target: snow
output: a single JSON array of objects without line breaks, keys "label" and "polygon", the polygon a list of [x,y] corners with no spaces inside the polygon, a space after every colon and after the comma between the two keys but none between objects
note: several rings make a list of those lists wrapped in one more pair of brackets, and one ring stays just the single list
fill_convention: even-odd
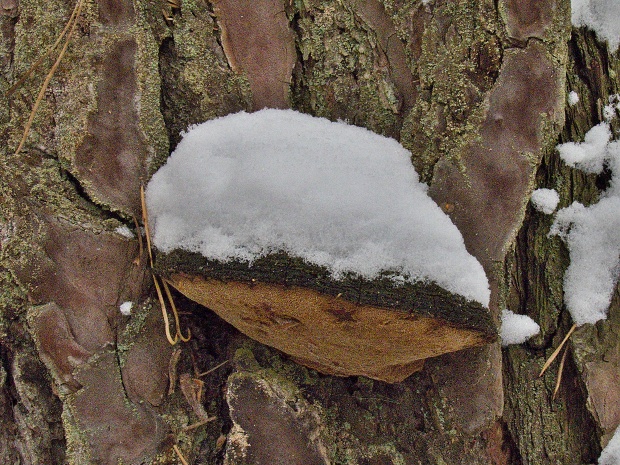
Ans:
[{"label": "snow", "polygon": [[556,190],[550,189],[543,188],[535,190],[532,194],[531,199],[532,204],[536,210],[546,214],[550,214],[554,212],[559,202],[559,195]]},{"label": "snow", "polygon": [[578,92],[572,91],[568,94],[568,102],[569,106],[573,106],[577,104],[579,101],[579,97],[577,93]]},{"label": "snow", "polygon": [[620,170],[620,141],[609,142],[611,132],[607,123],[601,123],[590,130],[586,135],[584,143],[569,143],[558,146],[561,157],[569,164],[589,173],[600,173],[606,165],[612,172],[610,186],[601,195],[599,202],[587,207],[577,202],[559,211],[549,234],[557,234],[564,239],[570,252],[570,264],[564,276],[564,286],[565,300],[574,322],[578,325],[595,322],[606,318],[608,308],[617,283],[620,270],[620,185],[618,181]]},{"label": "snow", "polygon": [[116,233],[126,238],[132,239],[135,237],[133,233],[129,227],[125,225],[120,225],[122,226],[118,226],[115,230]]},{"label": "snow", "polygon": [[601,123],[592,128],[586,133],[584,142],[580,143],[571,142],[562,144],[557,147],[561,157],[569,166],[578,168],[587,173],[599,173],[603,170],[608,142],[611,137],[611,132],[607,123]]},{"label": "snow", "polygon": [[620,94],[614,94],[609,97],[609,103],[603,109],[603,113],[604,119],[608,122],[615,118],[620,111]]},{"label": "snow", "polygon": [[616,0],[571,0],[572,20],[572,24],[577,27],[585,26],[595,31],[599,39],[608,41],[609,47],[612,52],[616,50],[620,44],[620,1]]},{"label": "snow", "polygon": [[539,333],[540,329],[539,325],[527,315],[516,314],[507,309],[503,309],[501,316],[501,328],[500,335],[503,347],[514,344],[521,344],[531,337]]},{"label": "snow", "polygon": [[620,465],[620,425],[616,430],[613,436],[607,445],[603,450],[600,456],[598,461],[598,465]]},{"label": "snow", "polygon": [[127,302],[123,302],[120,306],[119,309],[122,315],[126,316],[130,316],[132,308],[133,304],[131,301],[125,301]]},{"label": "snow", "polygon": [[146,196],[155,246],[164,253],[179,248],[200,253],[210,259],[251,261],[268,253],[283,251],[329,269],[336,280],[349,271],[371,280],[386,270],[396,273],[395,279],[432,281],[450,291],[487,305],[490,293],[486,276],[480,264],[466,251],[461,234],[449,218],[427,195],[427,185],[420,183],[410,160],[410,153],[394,140],[380,136],[365,129],[288,110],[267,109],[251,114],[242,112],[206,122],[190,128],[166,164],[155,174],[147,187]]}]

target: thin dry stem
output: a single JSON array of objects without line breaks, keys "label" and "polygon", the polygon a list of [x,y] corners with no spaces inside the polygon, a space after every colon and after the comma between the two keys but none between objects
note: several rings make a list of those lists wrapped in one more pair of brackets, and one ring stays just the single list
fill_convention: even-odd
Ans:
[{"label": "thin dry stem", "polygon": [[138,256],[134,259],[133,263],[137,266],[139,266],[141,262],[141,258],[143,253],[144,248],[143,244],[142,235],[140,229],[140,227],[138,221],[135,216],[132,216],[134,223],[138,240],[139,250]]},{"label": "thin dry stem", "polygon": [[195,429],[217,419],[217,417],[213,416],[195,423],[194,423],[183,428],[183,431],[190,431]]},{"label": "thin dry stem", "polygon": [[219,364],[205,372],[199,374],[195,377],[200,377],[205,376],[209,374],[223,366],[228,363],[228,360],[225,360],[225,361]]},{"label": "thin dry stem", "polygon": [[173,445],[173,448],[177,455],[181,461],[183,465],[189,465],[189,464],[181,452],[177,445]]},{"label": "thin dry stem", "polygon": [[173,339],[170,331],[170,323],[168,317],[164,298],[159,284],[155,274],[152,274],[153,280],[154,281],[160,304],[165,325],[165,330],[166,336],[168,340],[171,345],[175,345],[178,341],[178,330]]},{"label": "thin dry stem", "polygon": [[[152,273],[161,306],[165,324],[166,336],[169,342],[173,345],[177,343],[179,339],[184,342],[188,342],[191,337],[191,332],[188,328],[188,333],[187,338],[183,336],[180,330],[180,322],[177,309],[167,283],[166,280],[162,279],[163,286],[171,308],[175,320],[176,330],[175,338],[172,338],[169,325],[169,320],[167,314],[166,307],[163,295],[157,279],[154,273]],[[154,264],[152,251],[148,212],[146,203],[144,186],[140,185],[140,197],[142,210],[142,214],[148,251],[150,268],[153,269]]]},{"label": "thin dry stem", "polygon": [[564,366],[568,350],[567,346],[562,356],[558,370],[557,378],[555,388],[552,396],[552,400],[555,400],[555,398],[559,389],[561,383]]},{"label": "thin dry stem", "polygon": [[148,218],[148,214],[145,196],[144,186],[141,183],[140,189],[140,193],[142,212],[144,228],[145,228],[145,233],[147,244],[147,248],[149,256],[150,263],[150,267],[153,268],[153,258],[151,244],[151,239]]},{"label": "thin dry stem", "polygon": [[565,337],[543,366],[539,375],[540,378],[545,372],[558,355],[564,345],[568,340],[574,331],[578,327],[575,323],[569,331]]},{"label": "thin dry stem", "polygon": [[77,19],[81,12],[83,0],[78,0],[77,11],[73,21],[71,25],[71,29],[67,35],[65,42],[55,62],[47,75],[41,88],[27,122],[21,139],[15,152],[15,156],[20,152],[24,145],[28,136],[37,111],[51,80],[63,57],[67,49],[77,24]]},{"label": "thin dry stem", "polygon": [[169,366],[168,370],[169,374],[169,386],[168,395],[174,394],[177,380],[178,376],[177,375],[177,367],[182,351],[178,346],[173,352],[169,361]]},{"label": "thin dry stem", "polygon": [[162,279],[162,282],[174,316],[177,330],[177,334],[181,341],[186,342],[190,340],[191,336],[191,332],[188,327],[188,333],[187,338],[183,336],[180,330],[180,322],[178,312],[173,298],[166,279]]},{"label": "thin dry stem", "polygon": [[52,46],[47,49],[46,53],[39,57],[39,59],[20,77],[16,83],[15,83],[7,90],[6,95],[9,96],[13,94],[30,76],[38,67],[42,63],[44,59],[48,57],[54,49],[56,49],[76,18],[78,13],[78,7],[81,1],[76,3],[71,15],[64,28]]}]

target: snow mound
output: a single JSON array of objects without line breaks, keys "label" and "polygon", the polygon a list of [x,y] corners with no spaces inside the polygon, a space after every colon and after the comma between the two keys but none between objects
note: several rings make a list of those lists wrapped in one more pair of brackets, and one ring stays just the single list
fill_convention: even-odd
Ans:
[{"label": "snow mound", "polygon": [[569,106],[573,106],[577,104],[579,101],[579,97],[577,93],[578,92],[572,91],[568,94],[568,98],[567,98]]},{"label": "snow mound", "polygon": [[532,193],[531,200],[532,204],[536,210],[546,214],[550,214],[554,212],[559,202],[559,194],[553,189],[540,188],[536,190]]},{"label": "snow mound", "polygon": [[541,331],[539,325],[527,315],[516,314],[507,309],[503,309],[501,316],[501,326],[500,337],[502,342],[502,346],[506,346],[514,344],[521,344],[533,336],[538,334]]},{"label": "snow mound", "polygon": [[620,44],[620,2],[617,0],[571,0],[572,18],[572,24],[578,27],[585,26],[595,31],[599,39],[608,41],[610,51],[614,52]]},{"label": "snow mound", "polygon": [[607,445],[603,450],[600,456],[598,461],[598,465],[620,465],[620,427],[618,427],[615,432],[611,439]]},{"label": "snow mound", "polygon": [[550,235],[558,235],[565,240],[570,253],[570,264],[564,275],[564,291],[567,308],[576,324],[594,323],[605,318],[620,272],[620,185],[618,181],[620,170],[620,141],[609,142],[611,131],[607,123],[602,123],[589,130],[583,143],[568,143],[557,146],[561,157],[568,164],[589,173],[600,173],[606,167],[613,171],[610,186],[602,193],[599,202],[587,207],[578,202],[558,211],[555,221],[550,231]]},{"label": "snow mound", "polygon": [[329,269],[335,279],[350,271],[372,280],[385,270],[393,271],[410,282],[421,280],[435,282],[449,291],[488,306],[490,290],[482,266],[466,251],[461,234],[449,218],[427,195],[427,186],[419,182],[408,152],[396,141],[357,127],[288,110],[267,109],[251,114],[242,112],[206,122],[190,128],[166,164],[154,175],[147,188],[146,196],[155,246],[165,253],[177,248],[200,253],[207,258],[221,261],[238,260],[250,262],[269,253],[283,251]]}]

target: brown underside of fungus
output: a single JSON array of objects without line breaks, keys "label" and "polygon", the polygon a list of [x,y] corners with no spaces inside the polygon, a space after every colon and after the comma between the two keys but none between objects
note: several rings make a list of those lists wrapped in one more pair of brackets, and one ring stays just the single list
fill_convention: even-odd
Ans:
[{"label": "brown underside of fungus", "polygon": [[471,347],[481,346],[496,340],[495,328],[488,309],[431,283],[397,284],[387,278],[369,281],[352,276],[339,281],[333,280],[325,269],[282,254],[275,254],[256,260],[250,267],[247,263],[233,262],[225,263],[210,261],[197,254],[178,250],[158,257],[156,266],[182,294],[214,311],[222,318],[253,339],[285,352],[298,362],[323,373],[342,376],[361,375],[388,382],[399,382],[422,368],[425,359]]}]

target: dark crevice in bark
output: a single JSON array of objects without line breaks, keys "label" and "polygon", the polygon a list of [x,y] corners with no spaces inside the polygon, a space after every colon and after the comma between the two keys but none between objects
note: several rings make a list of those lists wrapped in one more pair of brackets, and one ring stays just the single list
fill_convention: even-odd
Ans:
[{"label": "dark crevice in bark", "polygon": [[78,178],[69,170],[59,166],[61,176],[67,181],[84,206],[91,212],[96,212],[99,217],[104,220],[114,219],[132,229],[134,228],[133,220],[121,212],[113,211],[98,203],[90,196]]},{"label": "dark crevice in bark", "polygon": [[292,71],[291,82],[291,96],[292,108],[296,109],[303,104],[303,95],[308,93],[309,90],[304,77],[308,71],[307,68],[308,64],[312,65],[312,58],[311,56],[305,61],[301,49],[300,43],[302,39],[303,32],[300,26],[301,12],[296,10],[290,19],[289,26],[295,37],[295,50],[297,57],[296,63]]},{"label": "dark crevice in bark", "polygon": [[0,459],[5,463],[21,463],[22,456],[18,451],[18,439],[19,434],[14,415],[14,409],[17,402],[8,384],[11,378],[7,373],[5,384],[0,391],[0,422],[2,425],[2,430],[0,433]]},{"label": "dark crevice in bark", "polygon": [[8,78],[12,73],[14,66],[15,29],[15,27],[19,19],[19,14],[16,10],[14,16],[10,16],[10,12],[4,17],[0,19],[0,33],[2,37],[3,44],[6,50],[6,54],[0,58],[1,68],[5,74],[5,78]]},{"label": "dark crevice in bark", "polygon": [[174,129],[170,123],[171,116],[174,111],[167,92],[168,88],[173,85],[179,77],[175,67],[171,66],[176,56],[174,39],[171,37],[166,37],[162,42],[159,48],[159,74],[161,78],[160,97],[160,109],[165,122],[165,125],[168,135],[170,151],[173,151],[180,140],[180,135],[174,135]]},{"label": "dark crevice in bark", "polygon": [[[572,353],[567,354],[563,377],[563,381],[557,396],[565,399],[568,418],[578,439],[575,440],[575,444],[580,446],[581,450],[581,463],[597,463],[599,457],[601,452],[600,441],[601,433],[594,418],[586,405],[588,401],[588,396],[587,391],[573,358]],[[568,346],[566,350],[572,350]]]},{"label": "dark crevice in bark", "polygon": [[208,374],[199,378],[205,383],[203,387],[204,391],[205,407],[209,414],[217,417],[216,421],[209,423],[206,436],[199,447],[200,451],[193,465],[221,465],[224,459],[225,445],[218,448],[215,443],[219,436],[228,434],[233,426],[225,398],[226,381],[234,367],[230,361],[237,347],[243,344],[246,339],[240,332],[219,317],[215,313],[192,301],[173,289],[173,296],[178,308],[182,310],[181,321],[182,327],[191,330],[192,338],[184,347],[182,356],[177,368],[177,373],[203,373],[228,360],[227,364]]},{"label": "dark crevice in bark", "polygon": [[[46,370],[40,360],[33,355],[32,340],[24,331],[20,331],[22,337],[17,345],[0,344],[0,362],[6,374],[4,385],[0,392],[0,416],[3,432],[6,436],[9,456],[1,455],[4,438],[0,437],[0,459],[5,458],[7,463],[43,463],[58,464],[65,463],[66,445],[61,417],[62,407],[60,401],[54,392]],[[19,353],[19,374],[15,374],[15,360]]]},{"label": "dark crevice in bark", "polygon": [[[212,1],[206,1],[206,8],[208,15],[212,18],[213,22],[213,29],[212,34],[219,48],[218,53],[221,56],[226,56],[224,49],[222,38],[222,29],[217,19],[217,15],[216,15]],[[224,60],[229,71],[233,71],[228,60]]]}]

